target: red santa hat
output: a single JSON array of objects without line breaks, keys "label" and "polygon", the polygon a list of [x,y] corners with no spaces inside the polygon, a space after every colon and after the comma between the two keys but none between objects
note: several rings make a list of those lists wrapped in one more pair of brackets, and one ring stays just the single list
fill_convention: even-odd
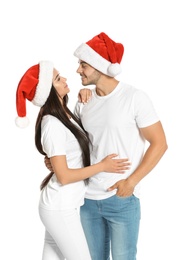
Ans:
[{"label": "red santa hat", "polygon": [[84,61],[99,71],[111,77],[115,77],[117,75],[121,72],[121,68],[120,63],[121,62],[124,51],[124,47],[121,43],[117,43],[112,40],[103,32],[98,35],[97,35],[87,42],[82,44],[75,50],[74,55],[75,56],[80,60]]},{"label": "red santa hat", "polygon": [[37,64],[29,68],[22,77],[20,81],[19,82],[16,93],[16,107],[18,116],[17,117],[15,121],[16,125],[21,128],[25,127],[29,124],[29,120],[26,116],[26,99],[30,101],[35,105],[41,107],[44,105],[49,95],[52,86],[53,72],[53,63],[49,61],[41,61]]}]

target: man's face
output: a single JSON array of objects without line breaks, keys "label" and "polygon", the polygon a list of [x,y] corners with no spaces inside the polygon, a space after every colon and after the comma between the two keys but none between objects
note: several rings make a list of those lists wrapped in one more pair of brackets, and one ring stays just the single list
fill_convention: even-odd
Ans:
[{"label": "man's face", "polygon": [[84,61],[80,61],[79,66],[77,70],[77,73],[79,73],[81,77],[82,85],[86,86],[89,85],[96,85],[101,75],[101,73],[85,62]]}]

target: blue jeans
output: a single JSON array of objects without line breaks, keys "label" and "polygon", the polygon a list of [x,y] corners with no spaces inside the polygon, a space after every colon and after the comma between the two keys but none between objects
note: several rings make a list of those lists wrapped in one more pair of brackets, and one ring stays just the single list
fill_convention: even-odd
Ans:
[{"label": "blue jeans", "polygon": [[85,199],[85,203],[80,209],[81,220],[84,230],[89,248],[92,260],[110,260],[110,251],[111,249],[112,259],[115,260],[136,260],[137,246],[138,237],[140,220],[140,202],[138,198],[133,195],[125,198],[115,195],[111,197],[103,200],[95,200]]}]

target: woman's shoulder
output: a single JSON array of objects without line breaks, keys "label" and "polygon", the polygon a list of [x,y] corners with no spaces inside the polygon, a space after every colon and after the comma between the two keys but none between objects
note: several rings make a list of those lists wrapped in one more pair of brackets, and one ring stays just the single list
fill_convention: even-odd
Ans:
[{"label": "woman's shoulder", "polygon": [[50,121],[52,122],[55,121],[53,122],[58,121],[60,122],[57,118],[51,115],[45,115],[44,117],[43,115],[42,121],[45,122],[50,122]]},{"label": "woman's shoulder", "polygon": [[55,117],[51,115],[45,115],[42,119],[42,125],[41,123],[42,128],[54,127],[54,126],[58,128],[64,128],[64,126],[62,122],[58,119]]}]

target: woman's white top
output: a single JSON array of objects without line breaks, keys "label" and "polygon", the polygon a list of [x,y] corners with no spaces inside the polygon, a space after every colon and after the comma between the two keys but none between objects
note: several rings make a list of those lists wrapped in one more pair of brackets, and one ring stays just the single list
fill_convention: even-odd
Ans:
[{"label": "woman's white top", "polygon": [[[41,127],[41,140],[43,149],[49,158],[54,156],[65,155],[66,157],[68,168],[74,169],[83,167],[82,158],[82,153],[78,141],[69,129],[65,127],[61,121],[54,117],[50,115],[43,116]],[[39,204],[40,207],[50,210],[61,210],[80,207],[79,206],[83,205],[86,188],[84,181],[80,181],[73,183],[65,185],[60,184],[55,174],[54,174],[45,188],[41,192]],[[71,119],[73,123],[77,123],[72,119]]]}]

